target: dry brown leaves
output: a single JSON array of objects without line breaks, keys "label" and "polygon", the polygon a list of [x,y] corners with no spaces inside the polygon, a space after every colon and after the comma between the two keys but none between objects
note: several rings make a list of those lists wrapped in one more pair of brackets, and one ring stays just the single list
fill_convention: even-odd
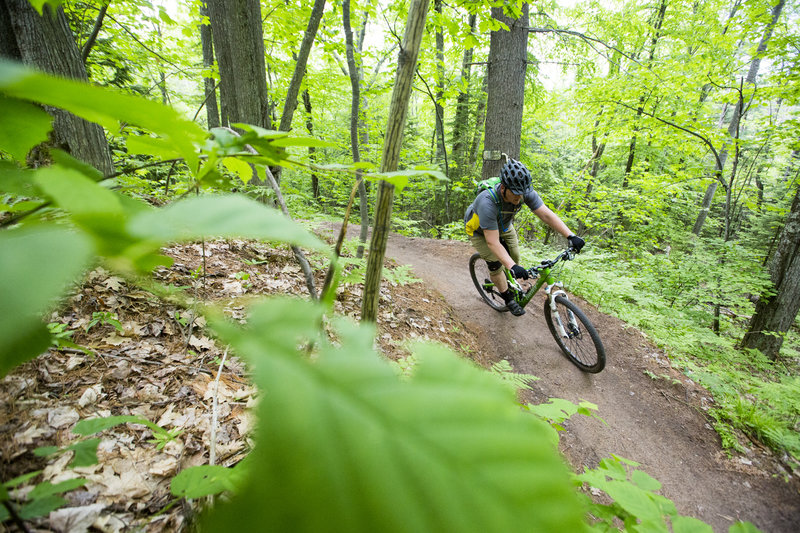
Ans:
[{"label": "dry brown leaves", "polygon": [[[155,516],[171,501],[169,482],[183,468],[208,463],[215,376],[223,353],[207,333],[204,320],[190,309],[174,306],[100,268],[89,273],[60,310],[52,314],[49,321],[64,324],[73,334],[71,340],[88,351],[55,348],[15,370],[0,383],[0,451],[3,482],[36,469],[44,471],[36,481],[58,482],[79,476],[88,480],[86,486],[66,494],[69,504],[35,523],[41,529],[59,531],[84,531],[91,527],[103,531],[121,531],[135,528],[149,531],[180,530],[186,525],[186,505]],[[184,287],[187,295],[196,300],[222,302],[231,316],[242,318],[248,297],[267,294],[284,294],[307,297],[304,278],[289,249],[278,249],[256,242],[236,240],[174,246],[164,251],[175,260],[171,267],[158,270],[154,276],[160,283]],[[395,359],[407,355],[406,342],[413,339],[432,339],[461,350],[476,345],[473,337],[453,316],[441,297],[420,284],[402,285],[383,283],[377,344],[386,357]],[[241,361],[230,356],[220,378],[218,393],[217,464],[231,465],[241,460],[250,448],[247,435],[253,424],[248,408],[257,396]],[[79,420],[113,415],[139,415],[167,429],[179,431],[177,438],[159,447],[146,425],[125,424],[101,433],[97,466],[68,469],[72,453],[40,458],[32,453],[38,446],[68,446],[83,438],[70,431]],[[362,285],[342,285],[335,304],[336,313],[357,319],[360,313]],[[325,264],[318,260],[316,286],[322,285]]]}]

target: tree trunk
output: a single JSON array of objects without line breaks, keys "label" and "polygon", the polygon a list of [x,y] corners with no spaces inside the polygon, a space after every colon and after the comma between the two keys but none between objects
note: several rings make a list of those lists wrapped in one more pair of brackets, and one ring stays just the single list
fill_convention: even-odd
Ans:
[{"label": "tree trunk", "polygon": [[527,62],[528,4],[523,4],[521,15],[517,20],[506,16],[503,7],[495,7],[491,9],[492,17],[503,22],[509,27],[510,31],[500,30],[491,32],[488,71],[488,92],[484,141],[483,179],[499,175],[503,162],[499,156],[501,152],[516,160],[520,157],[522,120],[524,100],[525,77]]},{"label": "tree trunk", "polygon": [[[452,151],[454,166],[451,173],[452,179],[456,180],[462,178],[466,173],[469,149],[470,84],[471,72],[471,64],[473,60],[473,48],[464,48],[459,84],[460,88],[457,98],[452,130]],[[476,21],[476,14],[471,14],[469,18],[470,30],[474,32]]]},{"label": "tree trunk", "polygon": [[[205,20],[208,16],[208,8],[206,2],[202,1],[200,7],[200,14],[203,19],[200,25],[200,34],[204,68],[208,70],[212,69],[214,65],[214,55],[212,29],[210,24],[205,23]],[[208,129],[220,127],[219,111],[217,102],[216,83],[213,78],[204,77],[204,103],[206,110]]]},{"label": "tree trunk", "polygon": [[[412,0],[409,9],[405,32],[399,56],[384,144],[381,172],[392,172],[398,168],[399,159],[408,107],[422,36],[424,32],[429,0]],[[377,311],[380,293],[380,283],[388,236],[391,226],[391,216],[394,191],[394,186],[383,179],[379,184],[375,212],[375,219],[368,258],[361,314],[362,321],[376,322],[377,318]]]},{"label": "tree trunk", "polygon": [[[355,58],[355,49],[350,18],[350,0],[344,0],[342,5],[343,13],[343,24],[345,33],[347,61],[351,86],[351,106],[350,129],[351,146],[354,163],[360,161],[359,133],[360,117],[360,102],[361,98],[360,87],[363,70],[357,66]],[[368,229],[368,209],[366,188],[360,170],[356,170],[356,177],[360,202],[361,231],[360,236],[360,244],[357,251],[357,258],[363,257]],[[363,46],[363,39],[359,38],[359,46]]]},{"label": "tree trunk", "polygon": [[[303,101],[306,114],[306,127],[309,135],[313,137],[313,129],[312,106],[310,94],[308,90],[304,90],[302,94]],[[318,177],[312,169],[311,175],[312,191],[312,195],[315,200],[319,200],[319,182]],[[316,147],[309,145],[308,150],[309,160],[312,164],[316,163]]]},{"label": "tree trunk", "polygon": [[81,50],[81,59],[85,66],[85,64],[98,36],[103,24],[104,19],[110,4],[104,4],[100,9],[92,31]]},{"label": "tree trunk", "polygon": [[436,74],[435,108],[436,114],[435,120],[436,128],[436,133],[438,140],[436,147],[436,159],[441,162],[444,157],[445,146],[444,129],[444,106],[442,102],[444,94],[445,75],[444,58],[444,39],[442,23],[443,12],[442,11],[442,0],[434,0],[434,9],[438,16],[435,38],[436,46]]},{"label": "tree trunk", "polygon": [[[27,0],[0,0],[0,56],[25,63],[52,74],[84,81],[88,80],[78,47],[71,32],[62,7],[54,11],[48,6],[44,6],[41,17]],[[63,110],[45,106],[46,110],[54,117],[51,138],[52,145],[93,166],[107,176],[113,173],[113,164],[103,129],[98,125],[79,118]],[[34,156],[35,164],[40,164],[49,158],[43,154]]]},{"label": "tree trunk", "polygon": [[[324,10],[325,0],[315,0],[304,36],[297,54],[294,72],[288,87],[280,122],[278,130],[287,132],[291,130],[293,115],[298,103],[298,96],[303,79],[305,75],[308,58],[316,36]],[[282,167],[273,167],[273,172],[277,183],[280,184],[282,171]]]},{"label": "tree trunk", "polygon": [[226,126],[240,122],[267,128],[267,90],[260,3],[258,0],[206,0],[212,29],[215,53],[220,76],[220,105],[221,109],[220,124]]},{"label": "tree trunk", "polygon": [[[754,85],[760,68],[761,59],[766,50],[774,28],[779,18],[786,0],[778,0],[778,3],[773,7],[771,21],[767,26],[757,49],[756,53],[751,62],[746,81],[750,85]],[[700,234],[712,202],[718,184],[715,180],[709,186],[704,197],[699,214],[692,231],[696,235]],[[739,131],[739,127],[741,118],[741,106],[737,106],[734,112],[728,127],[728,131],[729,137],[733,138],[734,134]],[[721,173],[724,168],[727,157],[729,141],[723,145],[718,156],[722,167],[717,171]]]},{"label": "tree trunk", "polygon": [[280,131],[290,131],[294,112],[297,106],[297,100],[302,80],[305,74],[308,58],[320,24],[325,4],[325,0],[315,0],[306,30],[299,50],[293,75],[288,88],[286,99],[284,105],[279,128]]},{"label": "tree trunk", "polygon": [[468,165],[470,169],[475,168],[477,163],[479,149],[482,138],[481,132],[485,129],[487,96],[488,86],[488,75],[484,75],[476,112],[476,121],[472,140],[470,146],[468,160]]},{"label": "tree trunk", "polygon": [[766,356],[773,360],[777,360],[785,334],[793,324],[800,308],[800,186],[795,191],[793,203],[770,264],[770,275],[775,291],[775,295],[762,295],[741,344],[742,347],[761,350]]}]

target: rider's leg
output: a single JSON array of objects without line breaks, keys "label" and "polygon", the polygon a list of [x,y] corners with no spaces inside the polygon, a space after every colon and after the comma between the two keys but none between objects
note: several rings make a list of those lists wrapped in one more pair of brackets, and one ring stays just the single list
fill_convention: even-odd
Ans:
[{"label": "rider's leg", "polygon": [[490,250],[488,245],[484,236],[477,233],[469,237],[473,246],[480,254],[482,259],[486,261],[490,272],[490,278],[499,292],[505,292],[508,288],[508,286],[505,275],[502,269],[502,265],[495,254]]}]

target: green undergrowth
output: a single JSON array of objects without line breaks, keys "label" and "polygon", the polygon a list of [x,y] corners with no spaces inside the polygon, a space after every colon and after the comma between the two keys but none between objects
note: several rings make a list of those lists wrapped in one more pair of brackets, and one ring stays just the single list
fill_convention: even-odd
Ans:
[{"label": "green undergrowth", "polygon": [[[777,363],[770,361],[757,351],[736,349],[754,305],[744,296],[754,283],[764,286],[765,282],[756,265],[749,264],[740,258],[717,279],[707,280],[711,251],[691,255],[674,252],[671,256],[642,253],[635,260],[617,253],[589,249],[561,271],[561,278],[570,290],[596,305],[600,311],[617,317],[647,334],[654,343],[666,351],[674,365],[713,394],[714,404],[707,412],[726,449],[744,452],[755,440],[769,447],[795,469],[800,458],[800,382],[796,370],[800,362],[796,334],[789,334]],[[531,247],[524,251],[525,260],[532,262],[554,255],[553,248]],[[713,330],[713,301],[725,301],[718,335]]]}]

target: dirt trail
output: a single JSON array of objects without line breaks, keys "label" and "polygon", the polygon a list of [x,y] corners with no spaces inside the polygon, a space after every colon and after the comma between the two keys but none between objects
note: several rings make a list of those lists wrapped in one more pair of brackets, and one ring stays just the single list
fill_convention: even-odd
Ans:
[{"label": "dirt trail", "polygon": [[[459,317],[481,340],[483,350],[508,360],[518,372],[529,373],[541,378],[524,400],[538,403],[555,396],[573,401],[586,400],[598,405],[598,414],[608,425],[595,418],[575,417],[567,423],[566,435],[562,440],[563,451],[574,465],[592,467],[612,453],[640,463],[640,467],[664,484],[661,493],[674,501],[680,513],[698,518],[712,525],[715,531],[724,532],[737,519],[750,521],[765,532],[800,532],[800,484],[793,477],[789,483],[771,473],[780,471],[768,454],[754,446],[747,456],[727,458],[721,450],[718,438],[703,414],[702,406],[708,401],[708,394],[685,377],[671,369],[663,353],[648,343],[641,333],[581,302],[582,306],[601,334],[608,356],[607,368],[598,375],[585,375],[564,358],[547,330],[538,297],[526,308],[527,314],[519,318],[493,311],[480,300],[468,274],[467,262],[473,250],[467,243],[392,236],[386,254],[400,263],[410,264],[418,277],[440,292]],[[671,378],[654,380],[644,374],[645,370]],[[580,268],[579,261],[571,268]]]}]

